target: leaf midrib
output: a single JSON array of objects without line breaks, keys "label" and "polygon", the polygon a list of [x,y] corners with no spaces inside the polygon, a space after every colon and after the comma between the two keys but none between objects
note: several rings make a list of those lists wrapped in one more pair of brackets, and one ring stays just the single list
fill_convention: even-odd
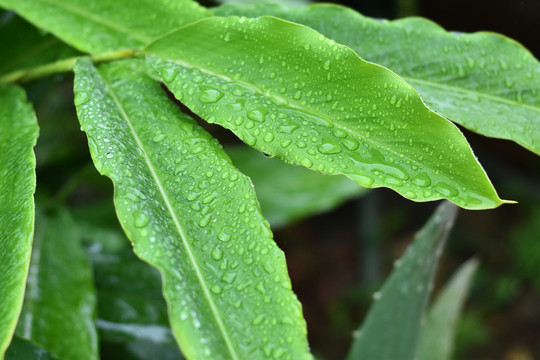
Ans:
[{"label": "leaf midrib", "polygon": [[206,283],[192,251],[182,226],[170,201],[167,193],[160,181],[153,164],[149,157],[132,124],[129,117],[115,94],[111,86],[102,75],[102,79],[112,97],[122,116],[128,125],[134,139],[138,146],[142,151],[145,162],[152,176],[170,214],[174,224],[180,236],[183,245],[188,255],[188,257],[198,279],[204,294],[224,340],[232,359],[238,360],[239,358],[229,337],[228,333],[213,299],[209,289]]},{"label": "leaf midrib", "polygon": [[143,43],[148,43],[153,39],[145,37],[141,34],[136,32],[136,28],[132,29],[129,29],[112,22],[101,16],[88,12],[84,11],[77,7],[64,3],[60,1],[52,0],[38,0],[40,1],[55,6],[68,12],[71,12],[77,15],[84,17],[104,26],[108,27],[118,32],[120,32]]}]

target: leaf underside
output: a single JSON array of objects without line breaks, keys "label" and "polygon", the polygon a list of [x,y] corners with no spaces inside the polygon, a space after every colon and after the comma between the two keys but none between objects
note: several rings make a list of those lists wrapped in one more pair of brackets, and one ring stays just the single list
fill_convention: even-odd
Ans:
[{"label": "leaf underside", "polygon": [[0,357],[2,357],[13,335],[22,305],[26,280],[30,258],[32,240],[34,228],[34,201],[33,197],[36,183],[35,170],[36,164],[33,150],[38,136],[38,127],[36,118],[31,105],[26,100],[26,96],[22,88],[0,86],[0,163],[0,250],[1,254],[0,269]]},{"label": "leaf underside", "polygon": [[214,139],[178,110],[153,80],[138,71],[140,64],[135,61],[111,64],[96,70],[88,59],[81,59],[75,67],[75,101],[82,128],[88,135],[91,154],[98,171],[111,178],[115,186],[115,204],[118,217],[138,256],[160,270],[164,284],[164,292],[169,308],[170,323],[175,336],[187,358],[239,359],[272,356],[294,359],[311,358],[307,349],[306,331],[300,305],[292,291],[283,254],[273,241],[267,222],[263,219],[250,181],[235,168]]},{"label": "leaf underside", "polygon": [[294,9],[274,4],[243,6],[229,4],[213,9],[214,14],[221,16],[234,15],[252,17],[271,15],[308,26],[330,38],[351,48],[364,59],[384,66],[396,72],[417,90],[430,108],[473,131],[486,136],[511,140],[540,155],[540,62],[526,49],[516,42],[498,34],[483,32],[469,34],[448,32],[429,20],[418,18],[408,18],[390,21],[369,18],[347,8],[326,4]]},{"label": "leaf underside", "polygon": [[167,86],[179,100],[204,119],[230,129],[249,145],[265,153],[325,174],[345,174],[364,187],[388,187],[415,201],[425,201],[446,198],[463,207],[475,209],[497,207],[501,202],[483,170],[472,153],[466,140],[453,124],[426,108],[416,91],[395,74],[380,66],[363,61],[351,50],[303,26],[268,17],[253,19],[231,17],[205,19],[162,37],[144,50]]},{"label": "leaf underside", "polygon": [[380,290],[374,294],[374,301],[361,327],[355,335],[348,359],[409,360],[415,359],[421,331],[421,323],[431,290],[434,276],[442,249],[457,214],[457,208],[449,202],[443,202],[418,234],[403,256],[397,261],[393,271]]}]

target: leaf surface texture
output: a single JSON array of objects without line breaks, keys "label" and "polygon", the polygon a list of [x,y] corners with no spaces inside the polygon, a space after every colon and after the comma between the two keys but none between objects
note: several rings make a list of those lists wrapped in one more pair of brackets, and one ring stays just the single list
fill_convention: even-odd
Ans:
[{"label": "leaf surface texture", "polygon": [[345,174],[364,187],[389,187],[415,202],[445,198],[465,208],[490,208],[502,203],[463,136],[453,124],[427,108],[414,89],[395,74],[382,67],[362,60],[350,49],[303,26],[270,17],[254,19],[231,17],[205,19],[162,37],[144,50],[168,87],[179,100],[204,119],[230,129],[249,145],[265,153],[325,174]]},{"label": "leaf surface texture", "polygon": [[175,106],[152,79],[137,71],[138,62],[115,63],[96,70],[88,59],[78,61],[75,70],[75,101],[82,128],[88,134],[90,150],[97,170],[112,179],[115,186],[115,204],[118,217],[138,256],[159,269],[163,277],[165,297],[168,303],[171,326],[185,356],[191,359],[237,359],[285,356],[293,359],[312,358],[307,350],[306,331],[300,305],[292,291],[283,254],[274,242],[267,223],[263,218],[250,181],[235,168],[215,140]]}]

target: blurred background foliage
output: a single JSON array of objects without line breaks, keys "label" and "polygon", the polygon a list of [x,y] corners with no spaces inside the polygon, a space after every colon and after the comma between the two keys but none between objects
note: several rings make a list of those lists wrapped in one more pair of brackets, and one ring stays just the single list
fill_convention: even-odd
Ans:
[{"label": "blurred background foliage", "polygon": [[[262,183],[269,173],[273,182],[310,184],[309,176],[293,167],[288,174],[267,171],[273,164],[261,156],[257,166],[249,166],[265,212],[272,222],[277,244],[285,251],[293,286],[303,304],[311,346],[315,355],[322,359],[342,359],[350,345],[351,334],[360,324],[374,292],[391,270],[393,261],[401,255],[415,234],[436,207],[436,203],[413,203],[386,189],[364,192],[341,179],[327,184],[320,190],[339,194],[328,203],[304,196],[288,196],[292,202],[285,217],[271,209],[272,185]],[[540,357],[540,157],[511,142],[486,138],[461,128],[479,159],[503,198],[516,200],[520,203],[486,211],[461,211],[456,225],[448,241],[437,279],[439,287],[461,263],[474,256],[481,261],[458,329],[455,359],[472,359],[531,360]],[[98,289],[99,325],[102,340],[101,351],[104,358],[148,359],[148,352],[162,354],[161,359],[181,359],[167,326],[165,304],[160,295],[159,275],[135,258],[113,215],[111,182],[97,174],[91,162],[85,137],[79,129],[72,100],[72,75],[61,75],[27,84],[28,97],[34,104],[42,131],[36,150],[38,169],[37,205],[45,208],[67,203],[72,210],[74,220],[82,226]],[[369,16],[389,19],[414,15],[427,17],[449,30],[472,32],[482,30],[500,32],[519,41],[539,59],[538,24],[540,17],[540,2],[536,0],[521,1],[511,0],[359,0],[338,2]],[[200,122],[226,146],[238,145],[239,141],[229,131]],[[302,205],[323,213],[301,220]],[[57,57],[71,54],[49,38]],[[141,326],[126,332],[114,324],[131,322]],[[230,154],[233,159],[243,157],[236,147]],[[201,1],[207,7],[219,2]],[[297,0],[294,6],[309,2]]]}]

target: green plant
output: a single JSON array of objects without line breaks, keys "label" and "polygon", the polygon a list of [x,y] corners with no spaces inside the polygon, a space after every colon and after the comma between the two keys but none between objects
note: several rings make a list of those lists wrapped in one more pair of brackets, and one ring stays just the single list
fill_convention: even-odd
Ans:
[{"label": "green plant", "polygon": [[[285,200],[273,203],[282,223],[331,206],[362,191],[341,174],[366,188],[387,187],[416,202],[446,199],[466,209],[489,209],[507,201],[501,200],[461,132],[447,118],[481,134],[512,140],[538,154],[540,150],[540,65],[521,45],[495,34],[452,34],[425,20],[414,18],[391,22],[368,19],[346,8],[324,5],[290,9],[275,5],[226,5],[208,10],[191,1],[88,1],[0,0],[0,5],[54,35],[43,35],[8,11],[1,17],[6,50],[0,61],[0,197],[0,247],[0,340],[2,355],[17,332],[7,355],[15,358],[25,351],[72,359],[98,358],[98,331],[94,319],[97,305],[99,335],[127,343],[130,351],[141,357],[175,353],[174,338],[188,359],[311,358],[301,306],[292,291],[283,254],[274,242],[268,223],[263,216],[251,180],[236,168],[254,172],[255,188],[261,192],[272,173],[257,181],[253,151],[232,149],[234,164],[218,142],[169,97],[164,86],[178,101],[202,119],[230,130],[249,146],[266,155],[334,177],[324,177],[277,162],[267,163],[288,174],[298,172],[291,181],[312,182],[312,188],[296,183],[311,201],[299,200],[297,210],[288,212]],[[437,333],[445,345],[436,355],[448,359],[454,321],[475,265],[466,265],[449,288],[459,289],[440,298],[429,313],[427,329],[421,326],[439,255],[457,208],[445,202],[418,236],[380,292],[351,348],[349,358],[413,359],[418,351],[422,358],[434,359],[432,336]],[[14,84],[74,70],[74,101],[82,130],[86,133],[93,162],[99,172],[113,180],[115,213],[137,256],[160,271],[154,272],[132,257],[119,232],[110,223],[113,214],[108,207],[70,209],[65,199],[76,186],[94,177],[79,157],[71,180],[60,190],[37,190],[37,225],[34,233],[35,145],[38,131],[36,118],[22,88]],[[129,320],[129,310],[156,326],[146,337],[120,325]],[[51,163],[78,147],[53,150],[44,143],[44,158]],[[127,281],[142,288],[127,301],[119,301],[132,290],[123,288]],[[161,277],[167,312],[160,297],[153,296]],[[272,197],[299,190],[271,187]],[[123,274],[119,285],[120,262],[139,275]],[[46,88],[36,92],[54,108]],[[51,132],[57,135],[65,124],[53,124]],[[98,276],[93,280],[89,257]],[[121,303],[138,304],[126,310]],[[143,355],[149,347],[155,355]]]}]

